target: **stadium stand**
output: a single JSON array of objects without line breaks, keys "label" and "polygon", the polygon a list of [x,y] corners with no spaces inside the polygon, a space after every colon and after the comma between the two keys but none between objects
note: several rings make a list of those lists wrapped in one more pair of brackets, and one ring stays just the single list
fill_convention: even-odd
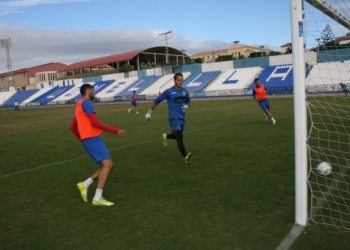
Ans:
[{"label": "stadium stand", "polygon": [[[94,84],[93,83],[94,88],[94,92],[95,94],[96,95],[104,89],[108,87],[108,86],[114,82],[116,81],[114,79],[112,80],[99,81]],[[82,97],[80,93],[78,95],[71,99],[75,99],[75,100],[83,98]]]},{"label": "stadium stand", "polygon": [[[75,85],[68,91],[64,94],[59,96],[50,102],[49,104],[61,101],[73,100],[74,98],[74,97],[78,96],[80,92],[80,88],[82,84],[78,85]],[[94,84],[92,83],[88,83],[92,85]]]},{"label": "stadium stand", "polygon": [[20,103],[20,106],[26,106],[33,100],[44,94],[52,89],[53,88],[43,88],[39,90],[34,94],[30,96],[25,100]]},{"label": "stadium stand", "polygon": [[12,91],[10,92],[0,92],[0,105],[3,105],[5,101],[5,103],[6,103],[8,99],[16,93],[17,92]]},{"label": "stadium stand", "polygon": [[[258,77],[267,90],[268,91],[274,91],[275,93],[282,92],[283,92],[292,88],[293,84],[293,69],[292,64],[284,64],[280,65],[276,65],[270,66],[265,67],[265,68]],[[255,85],[253,81],[249,87],[249,89],[253,89]]]},{"label": "stadium stand", "polygon": [[258,67],[254,67],[250,68],[245,68],[233,69],[227,70],[224,72],[205,89],[206,91],[217,90],[241,89],[247,88],[251,83],[257,75],[259,75],[262,70],[262,68]]},{"label": "stadium stand", "polygon": [[142,92],[139,94],[145,95],[149,95],[158,94],[162,86],[166,85],[168,82],[172,82],[173,84],[173,78],[174,74],[167,74],[169,75],[165,75],[156,81],[151,85],[148,87]]},{"label": "stadium stand", "polygon": [[119,79],[117,80],[102,91],[96,95],[97,98],[101,98],[101,99],[113,97],[117,95],[126,88],[128,87],[135,82],[138,78],[139,77],[129,77],[131,78]]},{"label": "stadium stand", "polygon": [[141,77],[136,81],[128,87],[126,88],[117,95],[121,96],[130,96],[134,90],[139,94],[140,93],[152,84],[158,80],[161,76],[157,76],[151,75],[153,76],[145,76]]},{"label": "stadium stand", "polygon": [[[173,78],[174,74],[170,74],[171,78],[170,80],[165,81],[165,83],[160,86],[158,90],[154,93],[152,94],[158,94],[160,90],[161,94],[162,93],[167,89],[173,86],[174,86],[174,82]],[[183,74],[182,72],[184,80],[185,80],[192,74],[189,72],[184,72]]]},{"label": "stadium stand", "polygon": [[350,61],[346,61],[342,62],[338,61],[336,62],[330,62],[320,63],[314,66],[313,67],[310,73],[307,78],[306,83],[308,86],[315,85],[323,85],[345,83],[350,83],[350,73],[349,69],[350,65]]},{"label": "stadium stand", "polygon": [[68,85],[70,86],[57,87],[59,86],[54,87],[47,92],[42,95],[31,101],[31,103],[35,103],[38,102],[42,104],[46,104],[50,102],[59,96],[63,94],[75,86],[73,85]]},{"label": "stadium stand", "polygon": [[197,92],[202,90],[210,84],[216,77],[220,75],[221,71],[208,71],[210,72],[206,72],[191,74],[185,81],[184,79],[183,87],[187,89],[188,91],[193,92]]},{"label": "stadium stand", "polygon": [[14,103],[17,99],[17,102],[19,102],[19,104],[25,100],[27,99],[34,94],[40,90],[38,89],[31,89],[33,90],[28,90],[15,92],[15,94],[10,97],[6,102],[5,107],[14,107]]}]

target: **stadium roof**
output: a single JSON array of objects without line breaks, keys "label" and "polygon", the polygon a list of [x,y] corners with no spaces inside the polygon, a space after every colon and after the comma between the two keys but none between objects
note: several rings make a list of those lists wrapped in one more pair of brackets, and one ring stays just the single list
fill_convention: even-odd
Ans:
[{"label": "stadium roof", "polygon": [[142,49],[138,50],[117,54],[107,56],[88,60],[75,63],[68,65],[57,72],[61,72],[68,71],[78,69],[91,67],[109,63],[120,62],[130,60],[137,55],[142,52],[146,50],[145,49]]},{"label": "stadium roof", "polygon": [[[149,54],[155,53],[156,54],[164,54],[165,50],[165,46],[156,46],[158,47],[153,47],[145,49],[141,49],[128,52],[121,53],[93,59],[88,60],[75,63],[68,65],[65,67],[59,70],[58,72],[65,72],[79,69],[93,67],[106,64],[121,62],[131,60],[141,53],[145,52]],[[179,55],[183,55],[183,52],[174,48],[170,47],[168,47],[169,54]],[[187,55],[184,56],[187,57]]]}]

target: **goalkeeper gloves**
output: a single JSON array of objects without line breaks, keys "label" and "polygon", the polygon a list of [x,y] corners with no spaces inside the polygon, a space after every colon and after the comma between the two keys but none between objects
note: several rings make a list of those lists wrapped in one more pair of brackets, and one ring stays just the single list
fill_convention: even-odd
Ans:
[{"label": "goalkeeper gloves", "polygon": [[146,120],[148,121],[152,120],[151,119],[152,110],[149,109],[147,113],[145,115]]},{"label": "goalkeeper gloves", "polygon": [[181,109],[184,114],[188,109],[188,105],[184,105],[180,107],[182,108]]}]

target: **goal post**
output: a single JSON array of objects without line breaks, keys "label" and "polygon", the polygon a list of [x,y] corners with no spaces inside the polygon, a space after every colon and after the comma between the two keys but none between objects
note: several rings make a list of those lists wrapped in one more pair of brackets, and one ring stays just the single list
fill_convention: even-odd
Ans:
[{"label": "goal post", "polygon": [[[304,226],[308,224],[320,225],[348,232],[350,231],[350,92],[350,51],[350,0],[290,0],[290,4],[294,87],[295,175],[295,223]],[[330,175],[321,175],[316,170],[317,165],[322,162],[327,162],[333,167]]]},{"label": "goal post", "polygon": [[306,105],[305,82],[305,64],[304,43],[303,0],[290,0],[291,22],[292,44],[293,53],[292,54],[293,63],[294,107],[295,156],[295,220],[296,224],[303,225],[307,225],[307,147],[307,126]]}]

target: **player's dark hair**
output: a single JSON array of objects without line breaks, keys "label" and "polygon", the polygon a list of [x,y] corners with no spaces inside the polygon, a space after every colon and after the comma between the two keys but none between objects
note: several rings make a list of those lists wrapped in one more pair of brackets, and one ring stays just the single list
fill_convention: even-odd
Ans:
[{"label": "player's dark hair", "polygon": [[84,96],[86,92],[87,89],[89,89],[93,88],[92,85],[88,84],[83,84],[80,88],[80,92],[82,96]]},{"label": "player's dark hair", "polygon": [[260,78],[255,78],[257,79],[254,79],[255,84],[259,79]]},{"label": "player's dark hair", "polygon": [[183,77],[182,73],[179,73],[179,72],[174,75],[174,80],[176,80],[178,76],[182,76]]}]

